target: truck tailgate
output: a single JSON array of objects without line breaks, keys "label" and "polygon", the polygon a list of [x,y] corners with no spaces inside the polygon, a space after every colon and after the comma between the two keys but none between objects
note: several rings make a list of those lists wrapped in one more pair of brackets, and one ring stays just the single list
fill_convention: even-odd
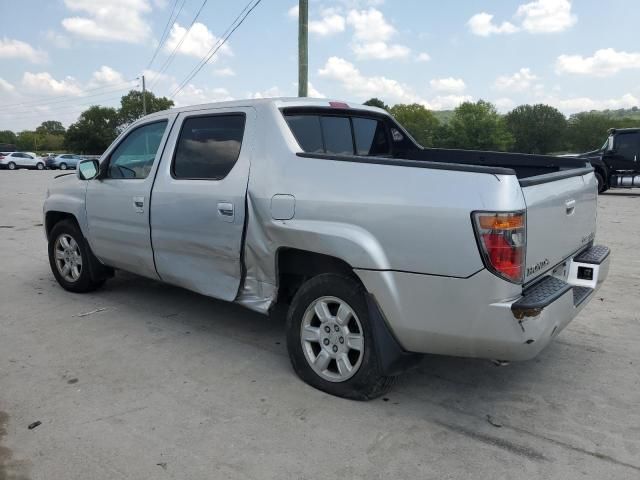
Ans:
[{"label": "truck tailgate", "polygon": [[560,263],[565,259],[590,243],[594,239],[596,223],[597,193],[596,181],[593,172],[581,175],[538,183],[533,179],[522,181],[525,201],[527,209],[527,241],[525,277],[524,282],[528,283]]}]

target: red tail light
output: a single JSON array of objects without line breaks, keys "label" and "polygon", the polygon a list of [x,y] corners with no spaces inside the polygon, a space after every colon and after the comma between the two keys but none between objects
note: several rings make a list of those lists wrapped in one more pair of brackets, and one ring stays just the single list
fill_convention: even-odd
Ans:
[{"label": "red tail light", "polygon": [[499,213],[495,212],[475,212],[473,216],[473,222],[481,254],[486,267],[495,274],[509,281],[518,283],[522,283],[525,266],[526,236],[526,220],[524,212]]}]

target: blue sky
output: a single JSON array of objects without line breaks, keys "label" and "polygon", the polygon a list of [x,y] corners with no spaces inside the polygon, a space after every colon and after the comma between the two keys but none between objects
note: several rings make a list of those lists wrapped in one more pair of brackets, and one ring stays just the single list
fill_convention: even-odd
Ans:
[{"label": "blue sky", "polygon": [[[640,48],[637,41],[640,7],[635,0],[459,0],[445,2],[422,0],[310,0],[310,51],[309,72],[312,94],[361,102],[376,95],[389,104],[416,102],[433,109],[450,109],[465,100],[487,99],[504,112],[519,104],[544,102],[555,106],[565,113],[594,109],[631,107],[640,104]],[[18,130],[35,127],[44,120],[58,119],[68,126],[88,104],[117,105],[119,97],[144,73],[155,94],[171,96],[245,6],[248,0],[224,1],[208,0],[192,29],[185,33],[204,0],[0,0],[0,129]],[[178,106],[234,98],[293,95],[297,93],[297,37],[296,0],[263,0],[212,60],[173,97]],[[149,63],[168,23],[170,32],[150,67]],[[157,73],[183,38],[164,74]]]}]

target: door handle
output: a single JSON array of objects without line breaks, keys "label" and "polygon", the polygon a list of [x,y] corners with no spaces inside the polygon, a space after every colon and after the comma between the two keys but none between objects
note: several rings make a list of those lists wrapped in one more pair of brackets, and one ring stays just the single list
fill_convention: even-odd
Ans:
[{"label": "door handle", "polygon": [[218,212],[223,221],[232,222],[234,218],[234,207],[232,203],[226,202],[218,202],[217,206]]},{"label": "door handle", "polygon": [[569,200],[565,202],[566,212],[567,215],[569,215],[573,214],[575,210],[575,206],[576,202],[575,200]]},{"label": "door handle", "polygon": [[144,210],[144,196],[134,196],[133,199],[133,206],[136,213],[142,213]]}]

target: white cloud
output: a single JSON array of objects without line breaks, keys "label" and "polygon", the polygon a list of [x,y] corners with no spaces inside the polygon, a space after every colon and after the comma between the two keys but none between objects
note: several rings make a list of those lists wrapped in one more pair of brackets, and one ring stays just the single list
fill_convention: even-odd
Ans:
[{"label": "white cloud", "polygon": [[[308,95],[309,97],[318,98],[326,98],[326,96],[315,88],[310,81],[308,84]],[[297,88],[297,84],[296,82],[296,86]]]},{"label": "white cloud", "polygon": [[81,95],[82,91],[81,85],[72,77],[68,76],[61,80],[56,80],[49,72],[41,72],[37,73],[25,72],[22,79],[22,84],[28,92],[49,95]]},{"label": "white cloud", "polygon": [[298,19],[299,15],[299,5],[296,4],[288,9],[287,13],[288,17]]},{"label": "white cloud", "polygon": [[533,74],[529,68],[521,68],[520,70],[511,75],[504,75],[497,78],[494,84],[495,88],[499,90],[505,91],[522,92],[530,89],[538,78],[535,74]]},{"label": "white cloud", "polygon": [[322,36],[328,36],[345,31],[346,22],[344,17],[338,13],[335,9],[326,9],[321,12],[321,20],[313,20],[309,21],[308,26],[309,32]]},{"label": "white cloud", "polygon": [[632,94],[628,93],[617,98],[601,99],[596,99],[588,97],[576,97],[570,98],[546,97],[543,102],[554,106],[566,113],[572,113],[595,110],[630,108],[636,106],[640,106],[640,99]]},{"label": "white cloud", "polygon": [[127,82],[121,73],[108,66],[104,65],[100,67],[100,69],[94,72],[90,81],[89,84],[92,87],[106,86],[113,85],[120,85]]},{"label": "white cloud", "polygon": [[223,88],[204,88],[198,87],[192,84],[188,84],[173,98],[177,107],[198,104],[224,101],[233,100],[233,98],[227,89]]},{"label": "white cloud", "polygon": [[573,26],[577,21],[577,17],[571,13],[572,4],[570,0],[537,0],[519,6],[516,13],[516,17],[522,19],[522,25],[523,29],[531,33],[550,33],[561,32]]},{"label": "white cloud", "polygon": [[454,109],[462,103],[471,101],[474,99],[468,95],[445,95],[443,96],[437,96],[429,102],[429,108],[435,110],[449,110]]},{"label": "white cloud", "polygon": [[[187,29],[176,23],[172,26],[164,48],[165,52],[171,52],[179,45],[177,52],[186,55],[202,58],[218,43],[219,39],[202,23],[195,22],[180,45],[180,42],[187,31]],[[219,54],[231,55],[231,50],[227,43],[218,50],[218,52],[210,61],[214,61]]]},{"label": "white cloud", "polygon": [[505,97],[501,97],[493,101],[494,104],[499,112],[504,113],[505,113],[513,109],[516,105],[514,101],[510,98]]},{"label": "white cloud", "polygon": [[352,10],[348,13],[347,22],[355,29],[354,37],[356,40],[365,42],[384,41],[388,41],[396,32],[395,28],[387,22],[382,13],[378,10],[374,8],[362,11]]},{"label": "white cloud", "polygon": [[523,30],[530,33],[552,33],[561,32],[571,27],[577,22],[577,18],[571,11],[572,7],[571,0],[535,0],[528,3],[519,5],[514,17],[519,25],[506,21],[499,24],[494,22],[494,15],[486,12],[477,13],[471,17],[467,24],[473,34],[486,37],[493,34],[511,34]]},{"label": "white cloud", "polygon": [[419,62],[427,62],[431,60],[431,58],[429,54],[425,52],[420,52],[415,58],[416,61]]},{"label": "white cloud", "polygon": [[0,41],[0,58],[17,59],[26,60],[33,63],[41,63],[47,60],[47,54],[41,50],[37,50],[27,43],[22,41],[3,37]]},{"label": "white cloud", "polygon": [[380,76],[375,76],[369,77],[365,76],[351,63],[342,58],[333,56],[329,58],[324,67],[319,70],[319,75],[325,78],[340,82],[343,88],[355,96],[360,99],[367,99],[371,97],[381,97],[389,101],[407,103],[418,103],[428,106],[427,102],[414,93],[410,87],[395,80]]},{"label": "white cloud", "polygon": [[228,67],[224,67],[226,68],[222,68],[214,70],[214,75],[218,77],[231,77],[236,75],[235,71],[232,68]]},{"label": "white cloud", "polygon": [[601,77],[611,76],[625,69],[636,69],[640,68],[640,52],[631,52],[617,51],[611,48],[597,50],[591,57],[584,57],[580,55],[560,55],[556,62],[556,71],[560,74],[576,74],[589,75]]},{"label": "white cloud", "polygon": [[11,93],[15,91],[15,86],[1,77],[0,78],[0,90]]},{"label": "white cloud", "polygon": [[506,21],[499,25],[495,24],[493,21],[494,15],[482,12],[472,16],[467,23],[468,26],[473,34],[486,37],[492,34],[511,34],[517,32],[518,28],[511,23]]},{"label": "white cloud", "polygon": [[255,92],[250,94],[250,97],[255,99],[270,98],[280,97],[284,96],[282,92],[279,87],[274,86],[263,91]]},{"label": "white cloud", "polygon": [[352,48],[358,59],[379,59],[381,60],[397,58],[404,58],[408,57],[410,53],[410,49],[405,46],[396,44],[390,45],[385,42],[370,42],[372,43],[354,44],[353,43]]},{"label": "white cloud", "polygon": [[397,33],[394,27],[388,23],[381,12],[373,7],[366,10],[350,10],[347,16],[347,24],[354,28],[354,35],[351,47],[358,59],[381,59],[404,58],[408,57],[411,51],[407,46],[396,44],[389,44],[388,41]]},{"label": "white cloud", "polygon": [[152,10],[148,0],[64,0],[65,5],[72,11],[83,13],[87,16],[76,16],[63,19],[62,24],[67,31],[84,38],[101,41],[118,41],[132,43],[140,43],[150,36],[151,28],[143,16]]},{"label": "white cloud", "polygon": [[430,83],[431,88],[437,91],[442,92],[458,93],[462,92],[466,89],[466,85],[463,79],[451,77],[446,77],[448,78],[432,79]]}]

